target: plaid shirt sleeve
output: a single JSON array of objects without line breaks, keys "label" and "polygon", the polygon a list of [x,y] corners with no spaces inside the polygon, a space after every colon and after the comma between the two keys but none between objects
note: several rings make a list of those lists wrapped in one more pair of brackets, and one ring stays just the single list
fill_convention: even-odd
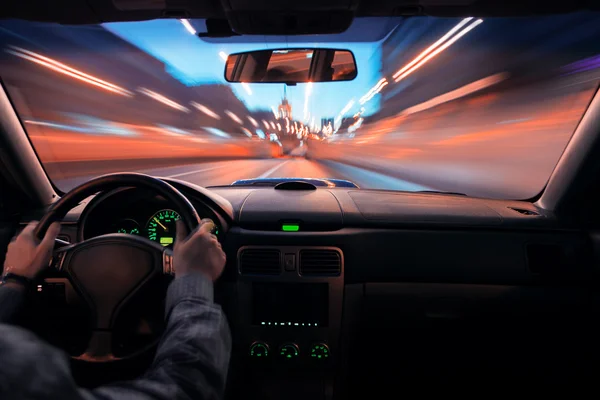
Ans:
[{"label": "plaid shirt sleeve", "polygon": [[221,308],[213,302],[213,283],[201,274],[191,274],[174,279],[167,292],[166,317],[168,323],[158,348],[156,356],[147,373],[137,380],[108,386],[104,386],[92,391],[81,391],[82,397],[92,399],[222,399],[224,393],[231,348],[231,337],[227,322]]}]

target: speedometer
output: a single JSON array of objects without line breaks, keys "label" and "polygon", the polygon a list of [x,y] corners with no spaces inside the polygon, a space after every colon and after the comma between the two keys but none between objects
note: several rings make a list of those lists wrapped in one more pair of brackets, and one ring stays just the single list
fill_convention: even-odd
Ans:
[{"label": "speedometer", "polygon": [[176,221],[182,218],[180,216],[176,211],[169,209],[163,209],[154,214],[147,223],[146,227],[146,231],[149,239],[157,242],[164,246],[168,246],[174,243],[176,235]]}]

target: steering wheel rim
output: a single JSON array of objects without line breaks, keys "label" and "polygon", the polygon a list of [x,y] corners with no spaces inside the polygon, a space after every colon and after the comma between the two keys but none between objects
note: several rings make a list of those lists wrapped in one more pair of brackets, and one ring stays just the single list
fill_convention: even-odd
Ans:
[{"label": "steering wheel rim", "polygon": [[[145,238],[123,234],[105,234],[54,250],[50,266],[66,275],[79,295],[89,306],[93,314],[92,334],[82,354],[72,358],[92,362],[109,362],[133,357],[149,349],[157,340],[142,349],[123,357],[115,356],[112,349],[112,339],[119,313],[141,288],[159,274],[174,275],[171,250]],[[195,209],[188,199],[175,188],[166,182],[147,175],[135,173],[121,173],[101,176],[76,187],[57,201],[41,220],[33,234],[42,239],[51,223],[60,220],[83,200],[94,194],[123,187],[135,187],[149,189],[163,196],[177,208],[188,231],[192,232],[200,223],[200,219]]]},{"label": "steering wheel rim", "polygon": [[96,193],[115,189],[128,186],[137,187],[144,187],[160,194],[164,196],[177,207],[184,223],[189,232],[193,231],[200,223],[200,218],[197,212],[189,200],[175,188],[171,185],[164,181],[145,174],[137,173],[116,173],[101,176],[93,179],[85,183],[74,188],[59,199],[44,216],[40,221],[34,231],[34,235],[41,240],[52,223],[63,219],[69,211],[75,207],[83,200]]}]

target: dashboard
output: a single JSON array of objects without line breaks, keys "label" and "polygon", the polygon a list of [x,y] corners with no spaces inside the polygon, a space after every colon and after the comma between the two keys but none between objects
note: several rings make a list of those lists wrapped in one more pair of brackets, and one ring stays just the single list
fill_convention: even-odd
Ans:
[{"label": "dashboard", "polygon": [[[181,218],[177,210],[164,198],[142,189],[121,189],[98,197],[90,203],[81,219],[81,225],[78,236],[83,240],[110,233],[120,233],[141,236],[167,247],[172,247],[176,237],[176,221]],[[222,224],[219,217],[211,208],[197,200],[193,203],[201,218],[211,218],[217,225],[213,232],[219,238]]]},{"label": "dashboard", "polygon": [[[321,188],[314,190],[278,190],[267,187],[238,187],[200,188],[181,181],[168,180],[195,205],[200,217],[213,219],[218,224],[220,242],[227,256],[225,271],[215,288],[215,299],[224,309],[232,331],[233,345],[227,398],[251,399],[362,398],[383,397],[391,390],[425,389],[429,380],[467,387],[474,382],[500,386],[509,382],[547,388],[565,378],[579,379],[584,385],[595,381],[584,366],[600,357],[599,330],[594,322],[600,315],[600,296],[595,288],[600,237],[582,231],[527,202],[476,199],[459,196],[358,190],[351,188]],[[61,233],[76,241],[123,229],[129,233],[151,236],[159,221],[169,228],[178,211],[164,199],[142,190],[124,189],[94,197],[68,213]],[[163,240],[162,245],[173,245],[171,239]]]}]

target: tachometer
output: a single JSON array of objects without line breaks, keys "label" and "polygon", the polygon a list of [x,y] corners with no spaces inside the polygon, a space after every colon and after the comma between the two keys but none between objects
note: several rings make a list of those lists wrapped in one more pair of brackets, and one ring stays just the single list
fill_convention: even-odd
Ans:
[{"label": "tachometer", "polygon": [[131,234],[136,235],[140,235],[140,229],[138,224],[135,220],[131,219],[123,219],[117,224],[116,229],[117,227],[116,232],[119,233]]},{"label": "tachometer", "polygon": [[147,235],[150,240],[155,241],[164,246],[168,246],[174,243],[176,235],[176,221],[182,218],[180,216],[176,211],[169,209],[165,209],[159,211],[150,218],[146,226]]}]

